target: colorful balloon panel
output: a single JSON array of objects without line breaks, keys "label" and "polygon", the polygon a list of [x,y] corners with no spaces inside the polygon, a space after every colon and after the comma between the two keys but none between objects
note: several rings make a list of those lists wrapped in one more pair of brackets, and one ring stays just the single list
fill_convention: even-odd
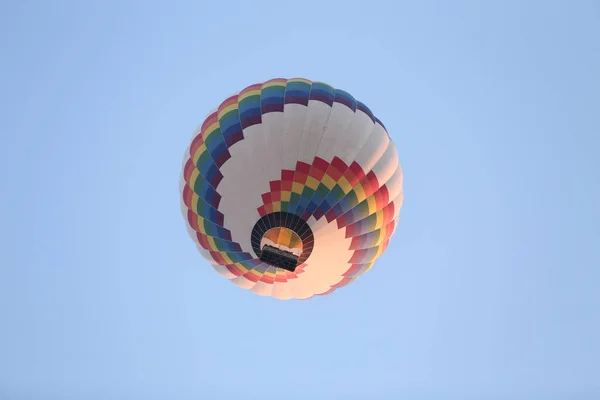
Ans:
[{"label": "colorful balloon panel", "polygon": [[203,257],[210,262],[215,270],[238,286],[262,295],[283,299],[306,299],[316,295],[326,295],[351,282],[371,268],[387,247],[396,227],[403,199],[403,175],[396,148],[383,125],[366,106],[346,92],[323,83],[297,79],[276,79],[250,86],[222,102],[204,121],[193,137],[184,157],[181,178],[181,204],[188,230]]}]

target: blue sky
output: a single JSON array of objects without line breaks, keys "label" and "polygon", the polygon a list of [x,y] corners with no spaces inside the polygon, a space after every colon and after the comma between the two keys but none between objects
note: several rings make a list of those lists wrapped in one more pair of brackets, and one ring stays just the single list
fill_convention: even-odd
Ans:
[{"label": "blue sky", "polygon": [[[4,399],[326,399],[596,399],[600,397],[600,255],[600,191],[600,4],[596,1],[377,1],[119,2],[60,2],[5,2],[0,13],[2,91],[0,234],[0,397]],[[398,147],[405,176],[405,200],[398,229],[386,253],[368,274],[331,296],[303,301],[276,301],[241,290],[216,274],[197,253],[180,214],[178,184],[182,156],[193,130],[219,101],[249,84],[272,78],[299,76],[327,82],[364,101],[385,124]]]}]

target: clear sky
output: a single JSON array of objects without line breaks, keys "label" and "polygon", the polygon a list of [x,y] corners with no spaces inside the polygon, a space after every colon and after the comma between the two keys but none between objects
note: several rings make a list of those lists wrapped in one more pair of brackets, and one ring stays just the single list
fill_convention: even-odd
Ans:
[{"label": "clear sky", "polygon": [[[600,399],[600,2],[596,1],[303,1],[188,2],[94,1],[4,1],[0,10],[1,77],[0,196],[0,399],[401,399]],[[220,100],[250,84],[275,77],[300,77],[328,82],[364,101],[385,124],[398,147],[405,176],[405,200],[398,229],[386,253],[368,274],[330,296],[303,301],[275,301],[238,288],[215,273],[197,252],[180,213],[178,186],[182,155],[196,126]]]}]

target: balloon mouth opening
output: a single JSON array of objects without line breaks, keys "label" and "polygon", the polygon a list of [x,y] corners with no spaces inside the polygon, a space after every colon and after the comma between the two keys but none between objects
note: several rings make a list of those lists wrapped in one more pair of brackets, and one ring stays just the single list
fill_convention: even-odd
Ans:
[{"label": "balloon mouth opening", "polygon": [[303,247],[302,241],[298,234],[289,228],[281,227],[277,227],[269,230],[262,237],[260,246],[262,250],[266,246],[274,247],[282,251],[294,254],[298,258],[301,256]]},{"label": "balloon mouth opening", "polygon": [[312,252],[314,241],[314,237],[312,231],[306,222],[301,218],[294,214],[283,212],[276,212],[265,215],[257,221],[252,231],[251,243],[254,251],[258,259],[262,262],[269,265],[289,271],[294,272],[298,265],[306,261]]}]

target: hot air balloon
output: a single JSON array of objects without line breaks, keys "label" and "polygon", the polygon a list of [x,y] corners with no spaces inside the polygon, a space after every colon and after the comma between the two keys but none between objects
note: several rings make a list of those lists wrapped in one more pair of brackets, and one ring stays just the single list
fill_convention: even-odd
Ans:
[{"label": "hot air balloon", "polygon": [[180,185],[182,210],[189,233],[200,253],[217,272],[238,286],[260,295],[283,299],[307,299],[317,295],[326,295],[352,282],[371,268],[386,249],[396,228],[403,200],[403,175],[396,148],[383,125],[367,106],[346,92],[324,83],[296,78],[292,79],[274,79],[250,86],[223,101],[204,121],[195,132],[184,157]]}]

